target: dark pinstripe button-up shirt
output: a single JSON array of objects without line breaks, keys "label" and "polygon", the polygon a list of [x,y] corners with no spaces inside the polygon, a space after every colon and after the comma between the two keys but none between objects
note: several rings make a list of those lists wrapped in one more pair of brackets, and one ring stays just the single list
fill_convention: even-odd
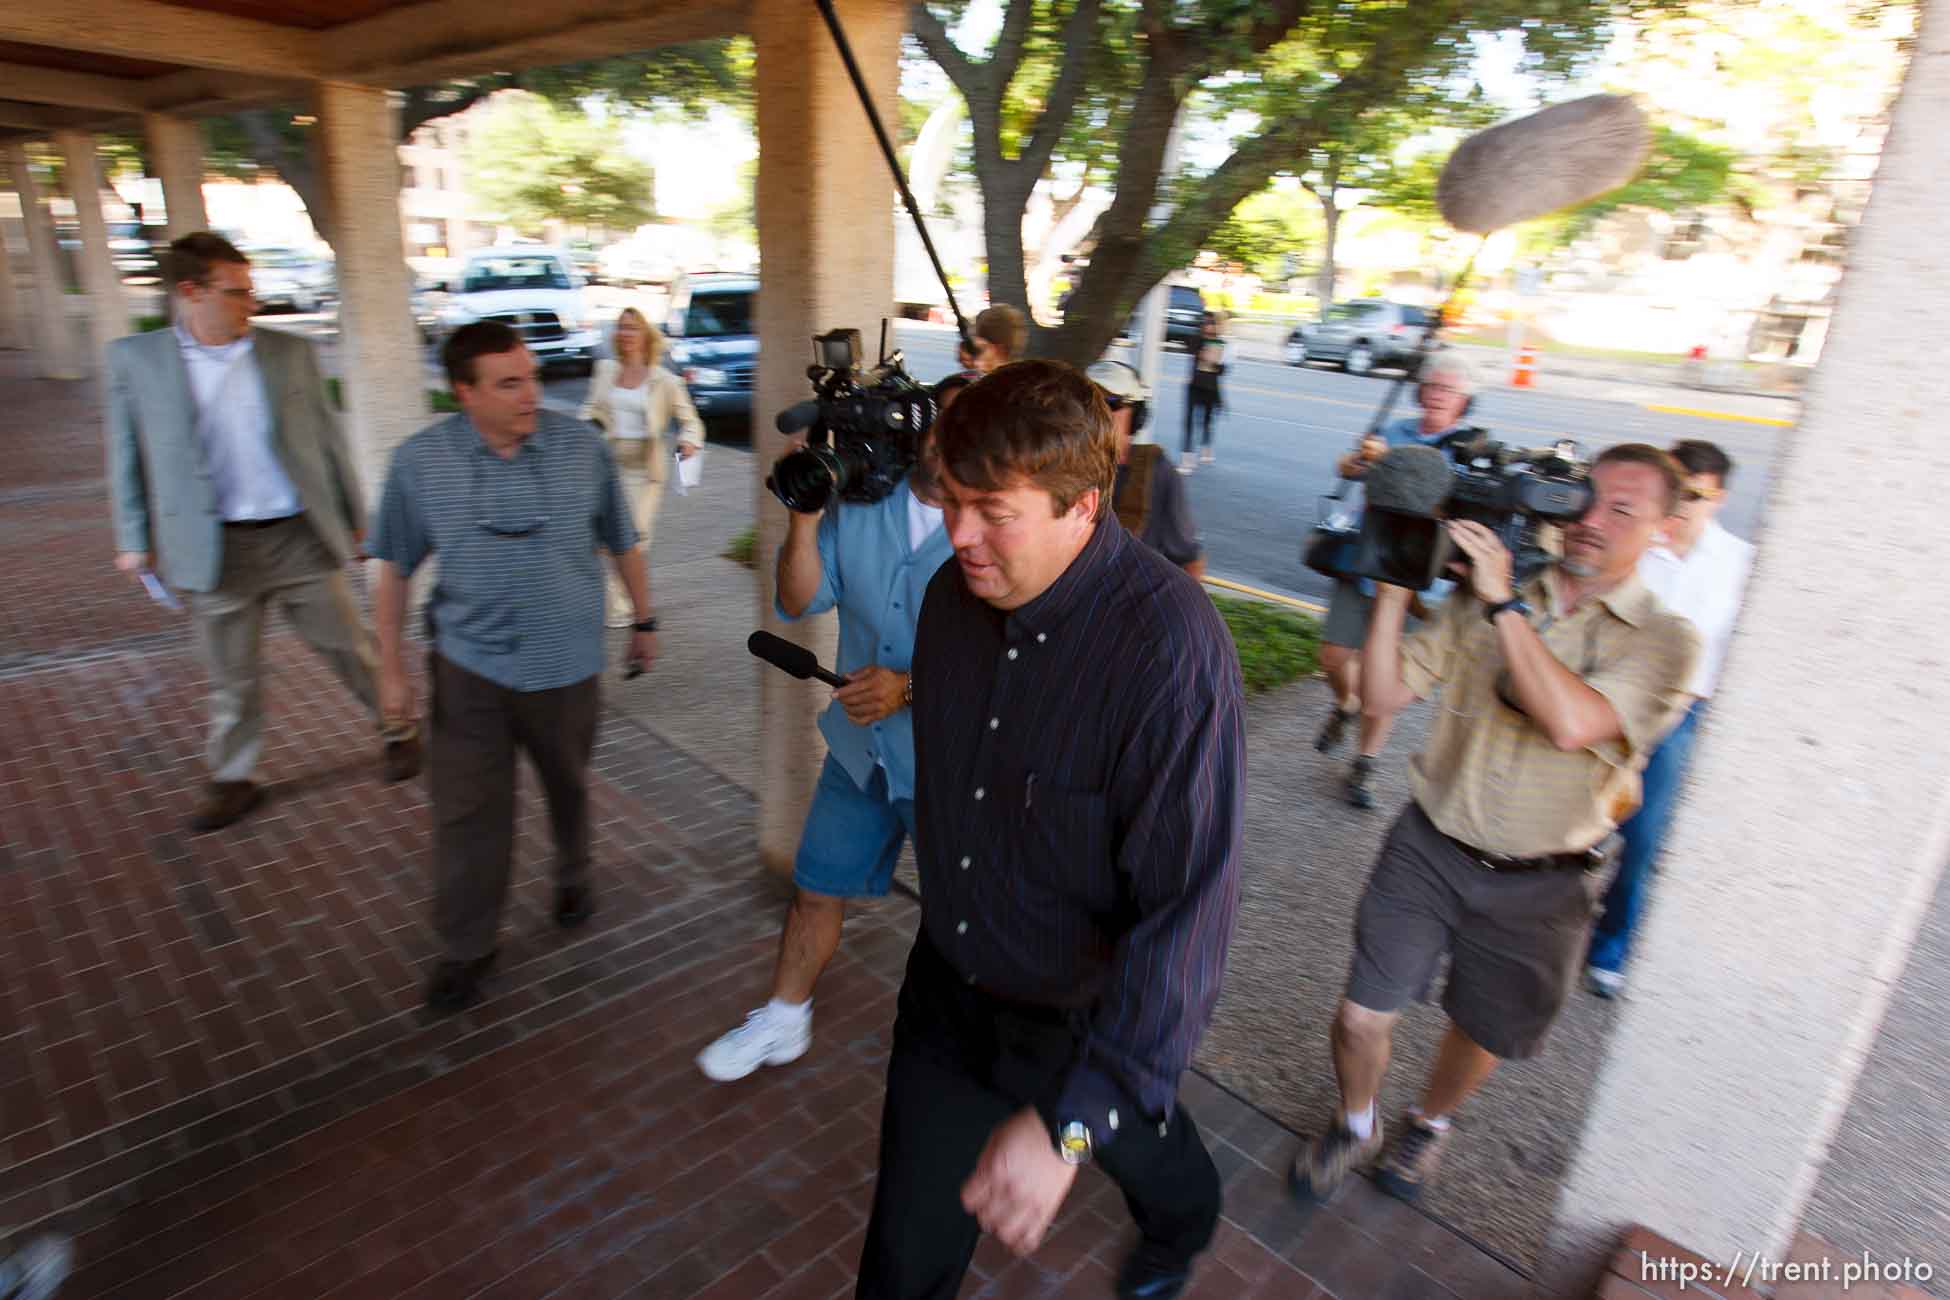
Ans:
[{"label": "dark pinstripe button-up shirt", "polygon": [[1216,1001],[1237,908],[1244,769],[1241,673],[1229,632],[1201,586],[1106,515],[1077,559],[1043,595],[1007,615],[970,594],[958,562],[945,563],[928,589],[913,659],[919,863],[926,935],[962,976],[999,998],[1088,1011],[1088,1031],[1060,1093],[1039,1103],[1049,1119],[1082,1119],[1104,1143],[1134,1106],[1154,1123],[1166,1115]]}]

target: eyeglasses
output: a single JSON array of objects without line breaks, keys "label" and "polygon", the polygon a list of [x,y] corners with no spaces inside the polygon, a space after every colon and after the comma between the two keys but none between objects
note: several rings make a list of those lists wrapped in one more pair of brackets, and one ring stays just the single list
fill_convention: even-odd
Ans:
[{"label": "eyeglasses", "polygon": [[[477,526],[492,536],[504,538],[524,538],[539,534],[549,522],[549,515],[544,513],[516,523],[508,523],[489,518],[480,511],[482,460],[475,459],[471,483],[473,507],[472,512],[477,516]],[[535,479],[541,499],[545,505],[548,498],[547,483],[541,467],[539,450],[526,447],[517,452],[517,459],[527,460]]]},{"label": "eyeglasses", "polygon": [[1721,500],[1725,494],[1724,489],[1716,488],[1703,489],[1688,487],[1682,489],[1679,495],[1682,503],[1687,504],[1695,504],[1703,501],[1714,502]]}]

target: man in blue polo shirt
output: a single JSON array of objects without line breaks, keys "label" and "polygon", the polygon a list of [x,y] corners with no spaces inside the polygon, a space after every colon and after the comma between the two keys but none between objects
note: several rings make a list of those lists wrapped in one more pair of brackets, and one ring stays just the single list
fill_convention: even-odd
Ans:
[{"label": "man in blue polo shirt", "polygon": [[848,679],[819,723],[829,749],[795,860],[795,895],[786,916],[769,1002],[701,1051],[696,1061],[704,1074],[717,1082],[740,1079],[764,1064],[783,1065],[799,1058],[809,1048],[813,986],[837,948],[847,899],[885,895],[904,841],[914,834],[915,767],[908,672],[920,609],[931,578],[951,553],[940,509],[931,499],[919,465],[891,494],[873,504],[839,503],[822,512],[792,514],[777,564],[776,609],[789,622],[839,609],[839,672]]}]

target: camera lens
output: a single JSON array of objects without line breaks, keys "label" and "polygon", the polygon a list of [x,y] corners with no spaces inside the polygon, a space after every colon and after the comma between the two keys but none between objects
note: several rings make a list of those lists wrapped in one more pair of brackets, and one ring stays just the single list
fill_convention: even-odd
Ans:
[{"label": "camera lens", "polygon": [[788,509],[798,513],[814,513],[824,508],[842,483],[844,476],[837,458],[828,448],[806,448],[779,458],[766,482],[768,487]]}]

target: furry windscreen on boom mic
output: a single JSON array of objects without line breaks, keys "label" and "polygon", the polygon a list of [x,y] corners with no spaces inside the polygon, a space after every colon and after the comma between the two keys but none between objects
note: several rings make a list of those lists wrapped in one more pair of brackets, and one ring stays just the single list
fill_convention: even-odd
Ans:
[{"label": "furry windscreen on boom mic", "polygon": [[1367,504],[1370,508],[1423,517],[1433,517],[1451,492],[1454,476],[1448,459],[1441,450],[1431,446],[1408,445],[1392,449],[1370,466],[1364,478]]},{"label": "furry windscreen on boom mic", "polygon": [[1627,96],[1600,94],[1560,104],[1477,133],[1462,142],[1444,166],[1437,185],[1436,203],[1445,221],[1457,231],[1485,234],[1589,200],[1631,181],[1643,165],[1653,141],[1650,124],[1636,103]]}]

